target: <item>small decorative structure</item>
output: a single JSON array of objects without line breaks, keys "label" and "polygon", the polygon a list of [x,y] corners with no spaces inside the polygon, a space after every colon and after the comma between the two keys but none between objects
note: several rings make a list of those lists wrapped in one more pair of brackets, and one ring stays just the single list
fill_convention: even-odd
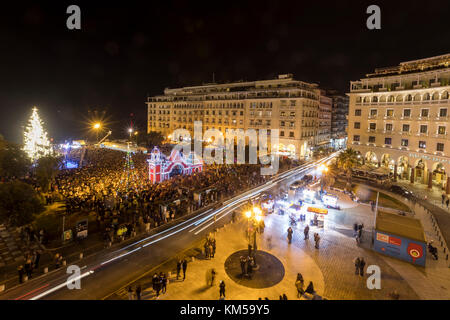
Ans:
[{"label": "small decorative structure", "polygon": [[159,151],[160,150],[155,146],[150,154],[150,158],[147,160],[149,164],[149,178],[152,183],[158,183],[171,178],[172,176],[179,175],[184,175],[202,171],[203,167],[203,161],[196,156],[194,152],[190,152],[188,156],[183,155],[183,153],[176,149],[173,149],[169,157],[167,157]]}]

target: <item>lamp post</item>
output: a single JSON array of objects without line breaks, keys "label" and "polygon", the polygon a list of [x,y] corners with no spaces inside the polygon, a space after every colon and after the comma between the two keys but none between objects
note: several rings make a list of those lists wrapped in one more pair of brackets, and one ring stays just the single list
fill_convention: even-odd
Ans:
[{"label": "lamp post", "polygon": [[254,264],[254,269],[257,270],[258,268],[256,261],[257,241],[256,236],[257,238],[257,229],[262,220],[262,212],[260,208],[255,206],[251,209],[245,212],[245,216],[247,217],[247,221],[248,223],[247,228],[248,242],[249,246],[251,245],[250,228],[251,224],[249,223],[252,223],[253,229],[253,251],[252,249],[253,255],[252,253]]},{"label": "lamp post", "polygon": [[96,133],[96,141],[98,144],[99,139],[98,141],[99,130],[101,127],[101,123],[98,122],[94,124],[93,127],[95,129]]},{"label": "lamp post", "polygon": [[323,177],[326,176],[327,173],[329,169],[328,168],[328,167],[323,164],[321,164],[318,168],[318,169],[321,173],[322,176],[321,181],[321,194],[323,193],[323,189],[324,181]]},{"label": "lamp post", "polygon": [[129,135],[130,141],[131,141],[133,130],[134,129],[130,128],[128,129]]}]

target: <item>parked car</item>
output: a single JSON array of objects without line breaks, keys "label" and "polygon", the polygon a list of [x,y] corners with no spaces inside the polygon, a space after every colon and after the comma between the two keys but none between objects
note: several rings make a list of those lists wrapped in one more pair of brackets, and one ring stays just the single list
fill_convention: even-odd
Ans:
[{"label": "parked car", "polygon": [[415,196],[412,192],[401,186],[396,185],[392,185],[389,189],[389,191],[393,192],[397,194],[407,198],[407,199],[411,199],[415,197]]}]

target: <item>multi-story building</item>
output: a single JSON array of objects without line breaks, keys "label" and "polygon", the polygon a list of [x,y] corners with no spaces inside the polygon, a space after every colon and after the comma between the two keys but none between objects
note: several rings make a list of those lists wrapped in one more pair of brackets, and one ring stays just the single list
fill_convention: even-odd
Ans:
[{"label": "multi-story building", "polygon": [[317,134],[319,103],[320,92],[317,85],[296,80],[290,75],[280,75],[277,79],[245,82],[239,82],[220,84],[210,84],[172,89],[165,89],[162,95],[147,98],[148,116],[148,131],[158,131],[170,139],[175,139],[171,135],[175,129],[182,128],[188,130],[193,138],[194,121],[202,121],[203,132],[211,128],[217,129],[225,135],[227,129],[253,129],[257,131],[261,129],[267,129],[269,134],[271,129],[279,129],[279,153],[299,157],[305,157],[309,156]]},{"label": "multi-story building", "polygon": [[332,106],[332,98],[328,96],[326,90],[320,90],[319,104],[318,119],[318,130],[316,144],[317,147],[330,147],[331,131]]},{"label": "multi-story building", "polygon": [[401,63],[395,67],[376,69],[374,73],[366,75],[366,78],[351,82],[349,97],[350,97],[348,137],[347,145],[357,150],[364,156],[365,162],[387,167],[394,175],[395,179],[407,179],[412,183],[426,183],[430,188],[434,187],[445,188],[450,194],[450,177],[446,177],[450,169],[450,147],[449,122],[450,102],[449,98],[450,86],[450,54],[434,57]]},{"label": "multi-story building", "polygon": [[339,95],[336,91],[331,93],[332,103],[332,108],[331,131],[331,146],[336,149],[345,148],[347,140],[347,119],[349,107],[349,96]]}]

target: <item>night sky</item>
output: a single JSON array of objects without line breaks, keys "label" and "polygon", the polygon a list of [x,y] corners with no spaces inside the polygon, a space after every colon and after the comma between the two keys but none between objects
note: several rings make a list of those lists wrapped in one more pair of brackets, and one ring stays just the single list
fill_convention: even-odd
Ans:
[{"label": "night sky", "polygon": [[[207,1],[139,1],[101,2],[72,0],[29,3],[17,0],[15,5],[3,4],[0,10],[0,134],[11,141],[22,142],[22,128],[30,114],[32,105],[38,106],[50,136],[58,140],[68,138],[85,138],[88,120],[95,118],[95,112],[107,120],[115,138],[124,138],[130,122],[130,113],[134,113],[137,129],[146,130],[146,95],[161,94],[164,88],[211,82],[213,73],[217,82],[274,78],[277,74],[293,73],[296,79],[318,83],[325,87],[347,92],[350,80],[357,80],[378,67],[396,65],[401,62],[450,52],[450,1],[291,1]],[[366,27],[366,7],[371,4],[378,4],[381,8],[382,29],[370,31]],[[82,30],[68,30],[66,26],[66,7],[75,3],[81,7]]]}]

